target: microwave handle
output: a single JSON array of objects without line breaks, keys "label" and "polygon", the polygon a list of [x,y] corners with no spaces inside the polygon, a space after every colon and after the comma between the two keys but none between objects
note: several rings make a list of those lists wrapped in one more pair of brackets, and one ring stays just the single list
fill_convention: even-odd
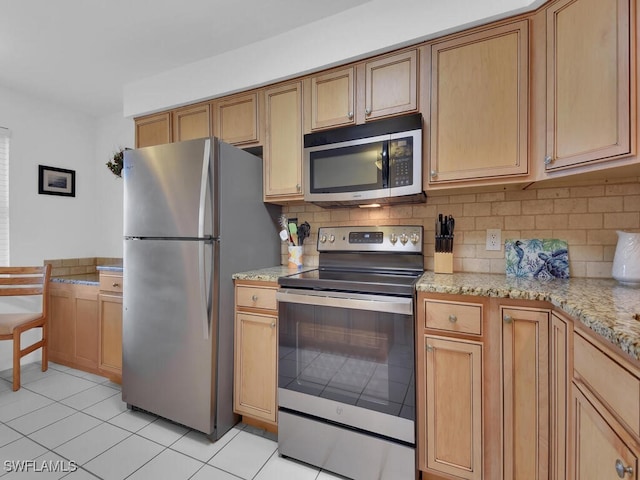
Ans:
[{"label": "microwave handle", "polygon": [[382,188],[389,188],[389,178],[390,174],[389,169],[389,146],[390,142],[387,140],[383,141],[382,158]]}]

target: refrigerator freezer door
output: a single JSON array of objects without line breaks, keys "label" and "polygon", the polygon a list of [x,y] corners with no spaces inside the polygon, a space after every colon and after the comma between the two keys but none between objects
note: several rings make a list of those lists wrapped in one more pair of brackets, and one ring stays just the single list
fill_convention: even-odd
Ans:
[{"label": "refrigerator freezer door", "polygon": [[[143,240],[127,239],[124,243],[124,281],[127,286],[123,300],[123,400],[127,403],[203,432],[211,434],[215,427],[215,378],[217,337],[217,315],[216,311],[217,299],[211,273],[216,262],[217,242],[170,240]],[[208,299],[201,299],[201,244],[206,243],[205,265],[206,291]]]},{"label": "refrigerator freezer door", "polygon": [[212,207],[215,194],[213,188],[215,184],[214,178],[215,166],[214,158],[215,144],[214,139],[208,138],[125,151],[124,161],[124,237],[157,237],[172,238],[176,237],[199,238],[217,236],[216,225],[213,219]]}]

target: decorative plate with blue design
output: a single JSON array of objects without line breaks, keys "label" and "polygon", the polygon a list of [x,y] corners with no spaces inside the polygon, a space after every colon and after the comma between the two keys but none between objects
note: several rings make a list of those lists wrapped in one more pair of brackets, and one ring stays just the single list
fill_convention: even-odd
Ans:
[{"label": "decorative plate with blue design", "polygon": [[557,278],[569,278],[569,268],[568,245],[567,241],[556,239],[510,239],[505,241],[506,276],[546,279]]}]

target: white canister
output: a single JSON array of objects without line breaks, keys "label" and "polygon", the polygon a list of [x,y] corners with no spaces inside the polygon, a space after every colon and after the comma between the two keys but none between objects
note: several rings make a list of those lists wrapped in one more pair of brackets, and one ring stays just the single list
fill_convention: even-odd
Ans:
[{"label": "white canister", "polygon": [[623,284],[634,285],[640,285],[640,233],[633,233],[621,231],[617,231],[618,237],[618,241],[614,257],[612,271],[612,277]]}]

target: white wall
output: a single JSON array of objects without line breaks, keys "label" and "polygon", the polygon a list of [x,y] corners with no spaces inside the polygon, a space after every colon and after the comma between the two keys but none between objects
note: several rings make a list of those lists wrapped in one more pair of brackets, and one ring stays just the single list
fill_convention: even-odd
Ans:
[{"label": "white wall", "polygon": [[340,64],[411,44],[532,9],[542,4],[543,0],[372,0],[361,5],[277,36],[242,48],[181,67],[126,85],[124,91],[124,114],[131,117],[259,86]]},{"label": "white wall", "polygon": [[[41,265],[45,259],[77,257],[110,256],[122,257],[122,181],[113,176],[105,164],[120,146],[132,147],[134,135],[133,122],[124,118],[120,113],[96,119],[41,99],[37,99],[0,86],[0,125],[11,129],[9,174],[10,194],[10,264],[15,265]],[[76,170],[76,197],[66,197],[38,194],[38,164]],[[0,342],[0,371],[11,367],[11,342]],[[1,311],[25,311],[39,307],[33,302],[23,301],[19,303],[0,304]],[[39,333],[30,331],[22,336],[24,344],[37,341]],[[40,350],[22,359],[23,364],[40,360]]]}]

